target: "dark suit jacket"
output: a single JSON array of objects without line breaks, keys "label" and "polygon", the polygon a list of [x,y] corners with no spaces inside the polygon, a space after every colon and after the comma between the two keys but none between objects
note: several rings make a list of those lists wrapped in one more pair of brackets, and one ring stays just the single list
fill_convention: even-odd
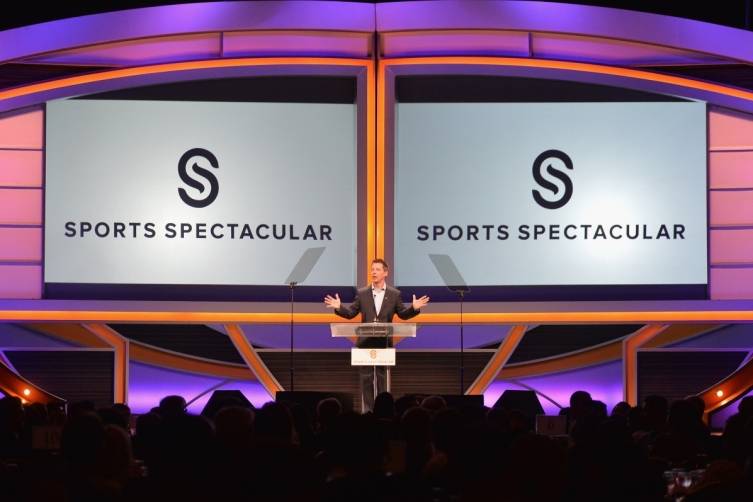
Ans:
[{"label": "dark suit jacket", "polygon": [[[418,315],[420,311],[414,309],[412,305],[406,307],[402,302],[400,290],[386,284],[385,294],[379,314],[377,316],[371,285],[364,288],[358,289],[355,299],[350,306],[341,305],[341,307],[334,312],[339,316],[349,319],[356,317],[360,312],[361,316],[361,322],[366,323],[374,322],[391,323],[395,314],[401,319],[406,320]],[[363,338],[358,339],[357,346],[361,348],[385,347],[385,340],[378,338]],[[392,346],[392,341],[390,337],[386,346]]]}]

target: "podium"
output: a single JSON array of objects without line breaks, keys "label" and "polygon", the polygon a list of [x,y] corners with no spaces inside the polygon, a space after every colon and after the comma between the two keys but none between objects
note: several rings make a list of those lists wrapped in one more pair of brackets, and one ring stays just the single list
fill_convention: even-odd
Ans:
[{"label": "podium", "polygon": [[390,391],[390,367],[396,365],[396,352],[393,346],[393,339],[411,338],[416,336],[416,324],[412,323],[335,323],[330,325],[332,337],[356,339],[356,347],[351,349],[351,366],[372,367],[373,397],[379,394],[377,367],[385,367],[386,385],[385,391]]}]

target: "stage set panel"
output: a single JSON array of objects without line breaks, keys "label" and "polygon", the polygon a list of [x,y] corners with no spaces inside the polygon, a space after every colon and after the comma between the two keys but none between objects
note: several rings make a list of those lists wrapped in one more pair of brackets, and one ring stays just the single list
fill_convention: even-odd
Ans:
[{"label": "stage set panel", "polygon": [[[291,386],[290,352],[305,390],[353,391],[353,370],[344,364],[349,342],[330,340],[326,324],[337,320],[318,302],[326,292],[349,299],[355,286],[366,284],[370,259],[384,256],[392,266],[389,280],[403,289],[404,298],[429,293],[434,301],[419,317],[419,337],[397,345],[404,362],[393,374],[396,393],[483,393],[488,404],[504,388],[531,388],[553,406],[563,405],[562,391],[547,387],[554,381],[589,384],[604,402],[637,401],[651,388],[645,379],[699,355],[647,353],[745,326],[751,311],[750,155],[753,150],[753,93],[666,72],[664,66],[752,59],[734,48],[746,35],[698,23],[633,13],[608,15],[585,7],[557,6],[593,16],[591,23],[573,25],[571,16],[509,16],[511,6],[493,1],[483,16],[451,1],[431,8],[412,1],[398,5],[280,4],[286,16],[258,16],[271,6],[242,3],[202,6],[216,14],[189,28],[176,17],[150,28],[137,23],[109,39],[93,33],[139,11],[102,15],[89,26],[60,22],[59,38],[9,45],[3,58],[57,66],[55,77],[0,92],[0,287],[7,338],[38,337],[112,353],[113,399],[144,403],[157,391],[137,383],[179,374],[200,404],[206,389],[248,384],[255,404]],[[746,367],[743,343],[715,356],[719,363],[686,391],[701,394],[726,381],[723,397],[706,402],[709,414],[746,392],[735,378]],[[19,372],[8,355],[9,383],[1,390],[18,394]],[[669,26],[689,34],[684,42],[662,38]],[[637,15],[655,30],[629,30]],[[326,7],[344,7],[337,17],[314,15]],[[205,338],[212,341],[200,350],[190,345]],[[179,13],[181,5],[159,9]]]}]

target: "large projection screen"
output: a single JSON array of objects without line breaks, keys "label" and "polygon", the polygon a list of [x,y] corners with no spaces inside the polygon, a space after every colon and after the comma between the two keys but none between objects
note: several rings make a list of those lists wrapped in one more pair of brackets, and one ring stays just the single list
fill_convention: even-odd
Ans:
[{"label": "large projection screen", "polygon": [[[567,299],[574,288],[593,288],[587,297],[599,300],[605,291],[621,289],[638,298],[644,286],[674,287],[674,291],[705,291],[707,280],[707,173],[706,104],[688,101],[658,102],[396,103],[394,179],[394,252],[396,284],[409,287],[433,287],[445,285],[429,255],[449,255],[467,284],[485,290],[508,287],[506,298],[516,298],[514,288],[536,297]],[[620,299],[620,292],[609,297]]]},{"label": "large projection screen", "polygon": [[357,203],[357,111],[354,103],[217,102],[184,101],[72,99],[49,102],[46,110],[45,285],[107,285],[112,291],[123,285],[262,286],[283,286],[289,273],[308,248],[325,247],[305,286],[352,286],[356,283]]}]

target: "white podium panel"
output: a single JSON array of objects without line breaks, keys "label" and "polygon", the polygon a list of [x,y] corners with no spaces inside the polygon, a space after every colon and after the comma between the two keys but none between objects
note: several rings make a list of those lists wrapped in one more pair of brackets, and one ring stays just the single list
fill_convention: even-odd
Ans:
[{"label": "white podium panel", "polygon": [[396,350],[393,348],[351,348],[351,366],[394,366],[396,359]]}]

